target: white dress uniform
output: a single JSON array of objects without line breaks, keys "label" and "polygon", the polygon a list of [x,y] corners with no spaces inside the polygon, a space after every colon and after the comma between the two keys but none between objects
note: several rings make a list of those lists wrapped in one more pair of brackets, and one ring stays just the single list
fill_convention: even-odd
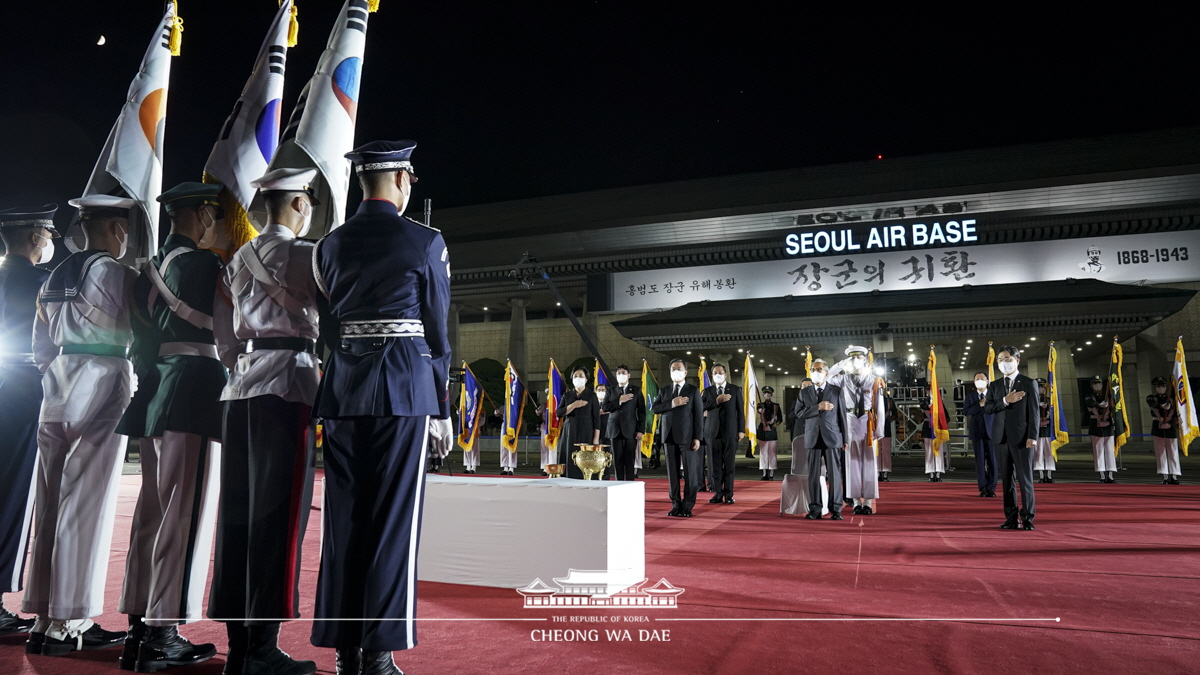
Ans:
[{"label": "white dress uniform", "polygon": [[480,462],[480,458],[479,435],[476,435],[470,450],[464,450],[463,460],[464,470],[471,471],[476,471]]},{"label": "white dress uniform", "polygon": [[39,448],[36,481],[35,532],[27,591],[22,602],[25,611],[60,620],[80,620],[102,614],[118,487],[128,437],[114,433],[134,390],[132,362],[120,355],[133,341],[129,318],[136,271],[118,262],[108,252],[86,251],[75,254],[62,264],[73,263],[76,279],[68,280],[66,293],[47,292],[57,277],[50,277],[39,300],[39,316],[34,327],[34,360],[43,372],[43,398],[38,435]]},{"label": "white dress uniform", "polygon": [[[1151,412],[1151,421],[1153,444],[1156,461],[1156,472],[1164,477],[1164,482],[1178,482],[1178,478],[1181,474],[1176,407],[1171,397],[1165,394],[1150,394],[1146,400]],[[1156,386],[1165,386],[1167,381],[1156,379],[1152,384]]]},{"label": "white dress uniform", "polygon": [[873,406],[872,399],[874,376],[865,374],[857,376],[842,372],[845,361],[832,367],[826,382],[841,387],[843,401],[846,411],[847,448],[845,452],[845,499],[879,499],[878,479],[878,464],[873,445],[868,436],[869,413]]}]

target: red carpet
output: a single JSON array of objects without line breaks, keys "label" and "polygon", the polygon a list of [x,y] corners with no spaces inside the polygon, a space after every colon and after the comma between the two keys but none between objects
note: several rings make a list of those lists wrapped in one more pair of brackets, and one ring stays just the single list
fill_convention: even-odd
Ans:
[{"label": "red carpet", "polygon": [[[880,515],[814,522],[778,514],[779,482],[740,482],[735,506],[711,506],[702,492],[692,520],[668,519],[665,481],[647,480],[647,576],[685,589],[677,609],[526,610],[515,591],[429,583],[420,586],[418,648],[396,656],[405,673],[777,673],[1104,673],[1109,672],[1192,673],[1200,662],[1200,487],[1071,484],[1039,485],[1037,531],[998,531],[1003,518],[999,500],[978,498],[972,484],[885,483]],[[43,675],[117,673],[114,649],[62,658],[25,656],[17,639],[0,637],[0,673]],[[138,476],[124,476],[108,593],[115,610]],[[333,672],[333,652],[309,646],[307,621],[283,626],[284,648],[297,657],[315,659],[324,672]],[[318,562],[319,512],[314,511],[307,543],[302,612],[310,617]],[[548,618],[555,615],[649,618],[647,623],[467,621],[461,619]],[[534,642],[530,631],[598,628],[599,642]],[[182,628],[193,641],[214,641],[224,650],[224,626],[205,621]],[[166,672],[219,674],[221,656],[203,665]],[[630,629],[632,642],[607,642],[604,629]],[[669,632],[669,641],[639,641],[638,630]],[[106,628],[119,628],[123,618],[112,611],[100,620]],[[19,607],[19,594],[7,594],[6,606]]]}]

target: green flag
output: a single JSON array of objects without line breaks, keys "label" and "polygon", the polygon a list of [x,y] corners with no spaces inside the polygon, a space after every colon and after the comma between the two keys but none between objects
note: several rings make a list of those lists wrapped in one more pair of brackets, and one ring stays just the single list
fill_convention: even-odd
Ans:
[{"label": "green flag", "polygon": [[641,448],[642,454],[646,457],[651,457],[654,437],[657,429],[658,417],[652,410],[653,404],[658,395],[658,385],[645,359],[643,359],[643,369],[641,383],[646,410]]}]

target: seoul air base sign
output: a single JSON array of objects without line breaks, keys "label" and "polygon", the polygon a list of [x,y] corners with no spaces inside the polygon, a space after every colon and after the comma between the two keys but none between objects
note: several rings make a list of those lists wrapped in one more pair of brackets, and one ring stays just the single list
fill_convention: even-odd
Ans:
[{"label": "seoul air base sign", "polygon": [[1168,283],[1200,280],[1200,230],[1045,241],[979,245],[974,220],[968,218],[919,223],[881,224],[868,229],[836,227],[807,228],[786,234],[781,242],[789,258],[771,261],[618,273],[612,275],[613,311],[634,312],[672,308],[693,302],[905,290],[1063,280],[1069,278],[1090,278],[1113,283]]}]

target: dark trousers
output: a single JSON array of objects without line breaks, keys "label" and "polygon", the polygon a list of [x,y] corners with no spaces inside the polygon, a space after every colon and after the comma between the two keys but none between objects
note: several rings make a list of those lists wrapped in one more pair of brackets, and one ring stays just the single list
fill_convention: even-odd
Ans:
[{"label": "dark trousers", "polygon": [[272,621],[299,617],[298,589],[302,547],[312,501],[314,443],[310,434],[311,406],[285,401],[278,396],[266,395],[225,402],[220,491],[213,576],[208,609],[209,618],[242,618]]},{"label": "dark trousers", "polygon": [[704,468],[702,485],[707,485],[708,491],[719,493],[720,479],[722,469],[721,466],[720,451],[718,447],[719,440],[710,438],[702,440],[701,452],[704,454]]},{"label": "dark trousers", "polygon": [[14,592],[22,589],[29,541],[31,509],[30,491],[36,464],[38,423],[42,398],[41,374],[34,365],[0,366],[0,474],[3,478],[5,487],[0,492],[0,592]]},{"label": "dark trousers", "polygon": [[[424,489],[429,421],[427,417],[363,417],[324,420],[324,535],[311,641],[314,646],[342,648],[360,647],[369,651],[394,651],[416,646],[415,619],[417,579],[417,544],[419,540]],[[321,619],[361,618],[367,621],[326,621]],[[388,621],[371,621],[375,618],[393,619]]]},{"label": "dark trousers", "polygon": [[626,438],[613,438],[612,442],[614,466],[617,480],[624,481],[630,481],[634,479],[634,470],[635,453],[640,451],[638,440]]},{"label": "dark trousers", "polygon": [[979,491],[994,492],[997,484],[997,461],[995,449],[991,440],[987,439],[974,439],[973,443],[978,486]]},{"label": "dark trousers", "polygon": [[738,444],[736,438],[732,439],[711,439],[710,444],[713,467],[712,490],[719,496],[732,499],[733,494],[736,459]]},{"label": "dark trousers", "polygon": [[814,447],[808,448],[807,465],[808,471],[809,507],[809,513],[820,514],[822,509],[821,498],[821,465],[824,460],[829,491],[829,499],[828,508],[833,513],[840,513],[843,505],[843,478],[841,464],[843,451],[839,448],[834,449],[828,448],[823,439],[819,438]]},{"label": "dark trousers", "polygon": [[[1032,462],[1034,449],[1025,447],[1024,441],[1018,444],[1001,443],[996,444],[999,473],[1002,480],[1004,496],[1004,508],[1006,520],[1016,521],[1018,512],[1022,520],[1033,520],[1035,513],[1035,505]],[[1017,506],[1016,485],[1019,481],[1021,496],[1021,507],[1019,511]]]},{"label": "dark trousers", "polygon": [[[692,450],[690,445],[676,445],[669,442],[665,444],[670,498],[675,509],[682,512],[691,512],[695,503],[700,480],[702,480],[703,464],[703,457],[700,450]],[[683,488],[682,492],[679,484],[681,465],[682,469]]]}]

